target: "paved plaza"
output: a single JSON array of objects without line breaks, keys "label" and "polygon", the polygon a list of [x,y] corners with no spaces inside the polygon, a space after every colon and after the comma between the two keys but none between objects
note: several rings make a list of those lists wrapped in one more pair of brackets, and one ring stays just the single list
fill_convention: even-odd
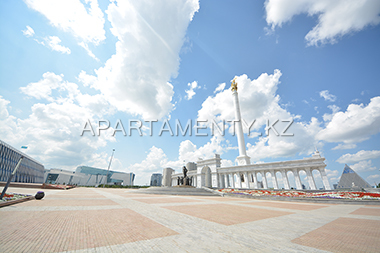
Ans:
[{"label": "paved plaza", "polygon": [[[6,207],[0,208],[0,252],[380,252],[380,205],[362,205],[290,202],[214,196],[191,196],[140,194],[141,190],[89,188],[77,188],[69,190],[44,190],[47,196],[42,200],[33,200]],[[8,192],[35,194],[39,189],[15,188],[10,187]]]}]

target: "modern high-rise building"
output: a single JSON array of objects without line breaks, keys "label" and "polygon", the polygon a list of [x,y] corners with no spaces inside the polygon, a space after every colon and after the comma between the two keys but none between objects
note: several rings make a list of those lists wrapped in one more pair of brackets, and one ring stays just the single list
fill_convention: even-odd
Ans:
[{"label": "modern high-rise building", "polygon": [[24,157],[18,169],[12,179],[12,182],[33,183],[42,183],[44,176],[44,166],[39,162],[29,156],[6,143],[0,140],[0,181],[7,181],[9,177],[12,173],[21,157]]}]

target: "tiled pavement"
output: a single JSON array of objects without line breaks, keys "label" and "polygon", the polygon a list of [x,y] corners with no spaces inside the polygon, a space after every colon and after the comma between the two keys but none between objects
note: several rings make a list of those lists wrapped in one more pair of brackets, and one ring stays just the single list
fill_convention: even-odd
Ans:
[{"label": "tiled pavement", "polygon": [[[380,252],[380,205],[316,204],[312,203],[271,201],[242,198],[137,194],[138,190],[87,188],[77,188],[68,191],[52,190],[44,190],[47,196],[41,201],[33,200],[6,207],[0,208],[0,252],[327,252]],[[16,188],[8,188],[12,192],[35,194],[36,189]]]}]

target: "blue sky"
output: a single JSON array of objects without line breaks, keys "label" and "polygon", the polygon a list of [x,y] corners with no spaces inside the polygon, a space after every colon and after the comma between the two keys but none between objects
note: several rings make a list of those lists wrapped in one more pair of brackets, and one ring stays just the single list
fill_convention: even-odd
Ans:
[{"label": "blue sky", "polygon": [[[107,169],[112,149],[116,149],[111,169],[136,173],[135,183],[141,185],[148,184],[151,173],[162,172],[163,167],[171,167],[179,172],[184,163],[221,154],[224,166],[233,165],[238,154],[236,136],[232,136],[227,123],[225,136],[211,136],[209,128],[201,130],[206,136],[187,135],[173,136],[167,131],[159,135],[162,124],[167,119],[174,131],[176,118],[184,125],[191,118],[193,126],[197,120],[214,120],[218,123],[234,119],[230,82],[237,76],[242,117],[248,122],[256,121],[251,130],[262,135],[245,136],[247,151],[253,163],[297,159],[310,156],[316,147],[326,159],[327,173],[331,184],[337,183],[346,163],[371,184],[380,182],[380,150],[379,146],[380,118],[380,91],[378,77],[380,62],[380,3],[376,1],[198,1],[194,0],[182,1],[48,1],[26,0],[22,1],[1,1],[0,6],[1,18],[0,47],[0,139],[15,147],[28,146],[27,153],[43,163],[46,168],[59,168],[73,170],[82,164]],[[112,136],[117,121],[121,120],[127,133],[129,120],[157,120],[153,125],[153,135],[149,135],[149,124],[145,122],[142,137],[136,130],[124,137],[121,131]],[[291,137],[277,136],[273,132],[265,133],[266,121],[285,120],[295,119],[288,131],[295,134]],[[109,120],[110,128],[95,137],[88,131],[80,135],[88,120],[96,130],[100,120]],[[282,130],[285,123],[274,125]]]}]

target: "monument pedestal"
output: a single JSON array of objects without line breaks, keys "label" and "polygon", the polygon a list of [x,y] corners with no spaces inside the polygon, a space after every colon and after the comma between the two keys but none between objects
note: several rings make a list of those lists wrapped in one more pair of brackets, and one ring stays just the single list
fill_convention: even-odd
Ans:
[{"label": "monument pedestal", "polygon": [[245,155],[241,156],[238,156],[236,159],[236,160],[239,166],[240,165],[249,165],[250,163],[250,157]]}]

